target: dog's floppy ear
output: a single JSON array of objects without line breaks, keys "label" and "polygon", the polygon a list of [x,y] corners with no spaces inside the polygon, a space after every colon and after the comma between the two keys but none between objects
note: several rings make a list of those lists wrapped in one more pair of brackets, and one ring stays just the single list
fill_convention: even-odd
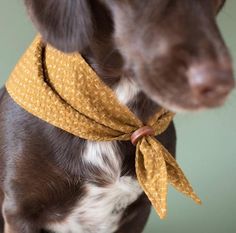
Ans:
[{"label": "dog's floppy ear", "polygon": [[80,51],[84,48],[89,44],[93,34],[93,29],[92,16],[90,6],[88,0],[24,0],[28,11],[34,23],[41,34],[46,41],[58,49],[65,52],[71,52]]}]

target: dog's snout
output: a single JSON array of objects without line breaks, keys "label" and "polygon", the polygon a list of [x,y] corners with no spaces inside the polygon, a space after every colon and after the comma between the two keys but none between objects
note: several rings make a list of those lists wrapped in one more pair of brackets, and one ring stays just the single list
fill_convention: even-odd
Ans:
[{"label": "dog's snout", "polygon": [[196,100],[198,102],[209,107],[213,107],[222,104],[225,99],[234,87],[234,82],[232,69],[228,67],[229,68],[222,67],[219,65],[209,64],[207,65],[196,65],[191,67],[188,74],[189,82],[192,94]]}]

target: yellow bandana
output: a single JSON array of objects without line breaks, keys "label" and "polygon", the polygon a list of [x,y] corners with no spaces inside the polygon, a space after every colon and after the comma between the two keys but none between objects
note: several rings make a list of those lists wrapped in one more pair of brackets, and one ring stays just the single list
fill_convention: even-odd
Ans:
[{"label": "yellow bandana", "polygon": [[[197,196],[175,160],[163,146],[153,137],[165,131],[172,119],[174,114],[163,109],[158,112],[147,122],[146,126],[124,105],[120,103],[112,90],[103,83],[97,75],[78,53],[68,54],[63,53],[48,45],[44,45],[40,36],[38,36],[23,56],[20,61],[16,66],[6,84],[7,90],[16,103],[32,114],[47,122],[72,134],[88,140],[105,141],[123,140],[127,141],[132,139],[133,143],[136,144],[136,172],[138,181],[154,207],[161,218],[164,218],[166,214],[166,203],[168,187],[168,182],[172,184],[176,189],[190,197],[199,204],[201,201]],[[45,68],[45,57],[47,61],[47,68]],[[45,48],[45,55],[42,55]]]}]

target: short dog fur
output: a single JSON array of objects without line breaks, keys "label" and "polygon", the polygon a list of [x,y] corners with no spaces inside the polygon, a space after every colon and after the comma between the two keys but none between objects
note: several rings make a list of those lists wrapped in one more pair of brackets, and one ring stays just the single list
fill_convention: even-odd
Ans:
[{"label": "short dog fur", "polygon": [[[215,17],[224,4],[223,0],[71,0],[25,0],[29,15],[46,42],[65,52],[80,52],[86,60],[104,82],[114,90],[121,102],[125,104],[144,122],[161,106],[174,111],[190,111],[219,106],[223,103],[234,86],[230,56],[217,27]],[[135,149],[130,142],[92,142],[76,137],[41,120],[28,113],[14,102],[3,87],[0,91],[0,203],[2,207],[2,216],[0,216],[0,232],[9,233],[35,233],[44,232],[67,233],[142,233],[150,211],[150,203],[140,188],[135,177],[134,159]],[[174,156],[176,139],[174,126],[172,123],[167,131],[157,138]]]}]

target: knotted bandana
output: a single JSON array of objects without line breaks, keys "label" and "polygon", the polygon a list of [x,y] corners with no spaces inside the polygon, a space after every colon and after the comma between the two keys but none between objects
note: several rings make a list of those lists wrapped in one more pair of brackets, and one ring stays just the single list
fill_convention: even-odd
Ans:
[{"label": "knotted bandana", "polygon": [[105,85],[97,75],[84,60],[81,55],[77,53],[69,54],[62,53],[49,45],[44,45],[40,36],[38,36],[23,56],[11,74],[6,84],[7,91],[16,103],[32,114],[45,121],[74,135],[85,139],[98,141],[131,140],[133,144],[136,144],[136,173],[138,181],[154,207],[161,218],[164,218],[166,214],[166,203],[168,187],[168,183],[171,183],[176,189],[190,197],[197,203],[201,202],[197,196],[180,168],[173,157],[170,154],[154,137],[165,131],[173,118],[174,114],[163,109],[158,112],[144,125],[126,106],[119,102],[112,89]]}]

